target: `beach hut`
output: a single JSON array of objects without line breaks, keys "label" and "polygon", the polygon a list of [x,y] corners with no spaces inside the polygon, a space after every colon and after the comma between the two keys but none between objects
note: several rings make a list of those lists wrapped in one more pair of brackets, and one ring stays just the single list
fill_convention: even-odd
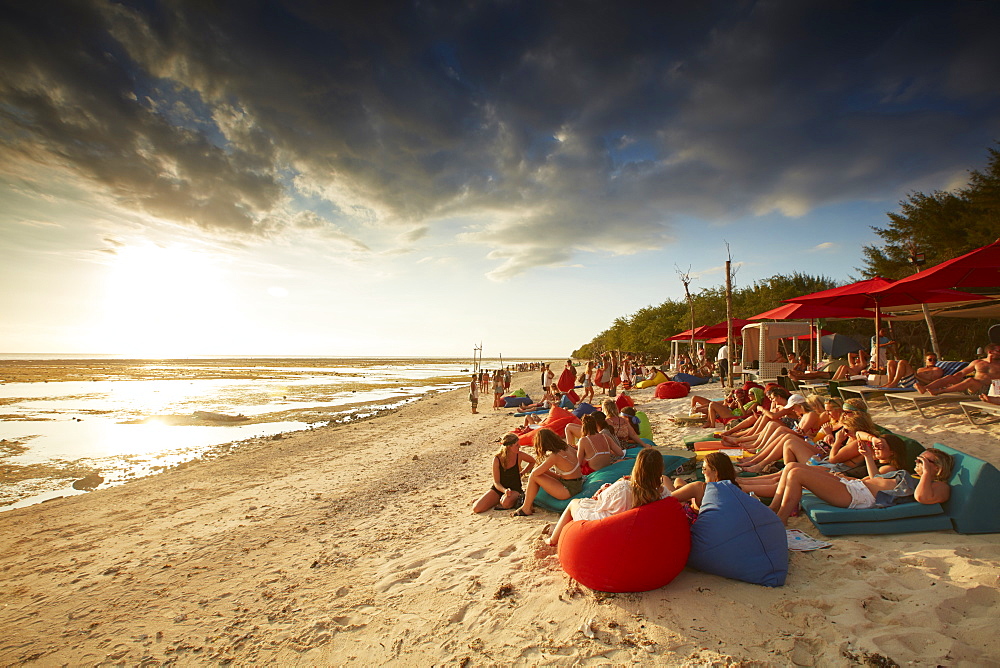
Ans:
[{"label": "beach hut", "polygon": [[744,372],[751,372],[759,379],[775,379],[783,368],[789,367],[787,362],[773,362],[778,356],[780,350],[779,343],[780,339],[793,338],[794,352],[798,352],[798,337],[810,335],[812,331],[809,321],[785,321],[781,322],[760,322],[747,325],[742,328],[743,347],[742,352],[742,367]]}]

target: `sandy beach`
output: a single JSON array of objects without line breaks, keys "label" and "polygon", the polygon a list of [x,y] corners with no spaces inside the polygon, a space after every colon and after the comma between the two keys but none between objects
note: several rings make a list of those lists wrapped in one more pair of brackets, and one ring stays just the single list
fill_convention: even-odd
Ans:
[{"label": "sandy beach", "polygon": [[[771,589],[685,569],[668,587],[642,594],[600,594],[575,585],[560,569],[555,551],[537,538],[554,513],[514,519],[499,511],[473,515],[468,507],[490,485],[489,466],[496,439],[518,422],[508,411],[470,413],[464,389],[432,396],[375,419],[260,440],[221,459],[196,463],[132,483],[0,514],[0,629],[0,664],[62,665],[261,664],[292,665],[823,665],[1000,665],[1000,643],[993,627],[999,598],[1000,541],[996,535],[961,535],[951,532],[830,538],[831,549],[792,554],[787,585]],[[956,411],[930,419],[877,406],[872,412],[878,423],[930,445],[936,440],[1000,465],[996,425],[973,427]],[[657,445],[678,455],[682,436],[695,430],[674,425],[668,417],[686,411],[688,399],[658,400],[645,389],[631,394],[650,416]],[[538,388],[535,373],[517,375],[513,387]],[[806,518],[794,517],[789,526],[822,537]],[[717,397],[716,386],[697,392]]]}]

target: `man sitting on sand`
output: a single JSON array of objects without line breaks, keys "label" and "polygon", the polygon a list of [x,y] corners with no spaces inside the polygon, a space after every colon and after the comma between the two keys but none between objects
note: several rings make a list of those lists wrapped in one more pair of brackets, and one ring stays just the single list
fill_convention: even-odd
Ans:
[{"label": "man sitting on sand", "polygon": [[919,392],[936,395],[946,392],[965,392],[973,396],[984,394],[988,391],[993,380],[1000,379],[1000,344],[991,344],[986,349],[987,355],[986,359],[976,360],[955,374],[947,376],[926,384],[918,381],[915,385]]},{"label": "man sitting on sand", "polygon": [[937,356],[933,353],[927,353],[925,357],[925,365],[915,371],[907,360],[889,360],[887,364],[888,382],[880,387],[884,388],[912,387],[915,382],[929,384],[941,378],[944,370],[937,366]]}]

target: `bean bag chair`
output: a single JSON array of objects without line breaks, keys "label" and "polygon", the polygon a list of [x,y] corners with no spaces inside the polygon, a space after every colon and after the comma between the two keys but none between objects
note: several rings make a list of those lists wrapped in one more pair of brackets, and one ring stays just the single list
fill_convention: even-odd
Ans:
[{"label": "bean bag chair", "polygon": [[576,417],[581,418],[586,415],[591,414],[597,411],[595,407],[589,403],[585,402],[580,402],[572,412]]},{"label": "bean bag chair", "polygon": [[565,367],[556,383],[558,389],[565,393],[573,390],[575,386],[576,376],[575,371]]},{"label": "bean bag chair", "polygon": [[642,389],[655,386],[668,380],[668,378],[661,371],[657,371],[655,375],[652,379],[643,380],[636,384],[636,389]]},{"label": "bean bag chair", "polygon": [[558,547],[558,557],[565,572],[583,585],[593,590],[607,592],[643,592],[660,588],[672,581],[684,567],[689,555],[691,544],[689,523],[679,503],[674,498],[667,498],[599,520],[570,522],[563,530]]},{"label": "bean bag chair", "polygon": [[632,398],[628,395],[624,394],[621,394],[616,398],[615,403],[620,412],[623,408],[630,407],[634,407],[635,404]]},{"label": "bean bag chair", "polygon": [[[540,427],[550,429],[561,436],[565,436],[565,431],[566,425],[571,423],[580,424],[580,419],[565,409],[555,406],[549,410],[549,415],[540,423]],[[519,436],[519,444],[523,446],[529,446],[533,444],[534,430],[531,430]]]},{"label": "bean bag chair", "polygon": [[517,397],[526,397],[528,396],[524,390],[522,389],[518,389],[511,393],[511,395]]},{"label": "bean bag chair", "polygon": [[702,571],[747,582],[773,587],[784,585],[788,569],[788,552],[785,528],[776,514],[758,500],[750,496],[728,481],[708,483],[697,519],[691,527],[691,549],[688,565]]},{"label": "bean bag chair", "polygon": [[639,420],[639,425],[636,430],[641,439],[652,439],[652,432],[650,422],[647,414],[642,411],[637,411],[636,416]]},{"label": "bean bag chair", "polygon": [[532,402],[530,398],[526,396],[522,397],[514,396],[504,397],[504,408],[516,408],[531,404]]},{"label": "bean bag chair", "polygon": [[678,373],[673,377],[672,381],[686,383],[691,386],[694,386],[706,384],[711,380],[710,378],[702,377],[684,373]]},{"label": "bean bag chair", "polygon": [[656,388],[655,393],[656,398],[663,399],[667,399],[682,398],[688,396],[690,390],[690,386],[684,383],[672,381],[661,382]]},{"label": "bean bag chair", "polygon": [[595,384],[606,389],[610,387],[612,383],[612,370],[609,368],[600,369],[600,373],[595,378]]}]

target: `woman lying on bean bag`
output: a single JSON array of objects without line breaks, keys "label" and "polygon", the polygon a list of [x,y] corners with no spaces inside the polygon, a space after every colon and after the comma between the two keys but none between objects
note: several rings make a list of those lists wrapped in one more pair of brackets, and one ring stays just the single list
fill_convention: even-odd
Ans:
[{"label": "woman lying on bean bag", "polygon": [[631,476],[626,476],[613,483],[606,484],[590,499],[573,499],[560,518],[547,541],[549,545],[556,546],[564,527],[573,520],[599,520],[665,498],[669,493],[669,480],[663,476],[663,457],[656,449],[648,448],[639,452],[634,465]]},{"label": "woman lying on bean bag", "polygon": [[953,464],[951,456],[934,448],[925,450],[917,459],[918,480],[903,469],[880,474],[872,443],[863,442],[860,447],[870,474],[862,479],[850,478],[822,467],[796,463],[786,466],[783,470],[770,507],[775,511],[784,524],[798,508],[803,490],[808,490],[827,503],[841,508],[864,509],[891,505],[911,499],[924,504],[943,503],[950,497],[949,479]]}]

